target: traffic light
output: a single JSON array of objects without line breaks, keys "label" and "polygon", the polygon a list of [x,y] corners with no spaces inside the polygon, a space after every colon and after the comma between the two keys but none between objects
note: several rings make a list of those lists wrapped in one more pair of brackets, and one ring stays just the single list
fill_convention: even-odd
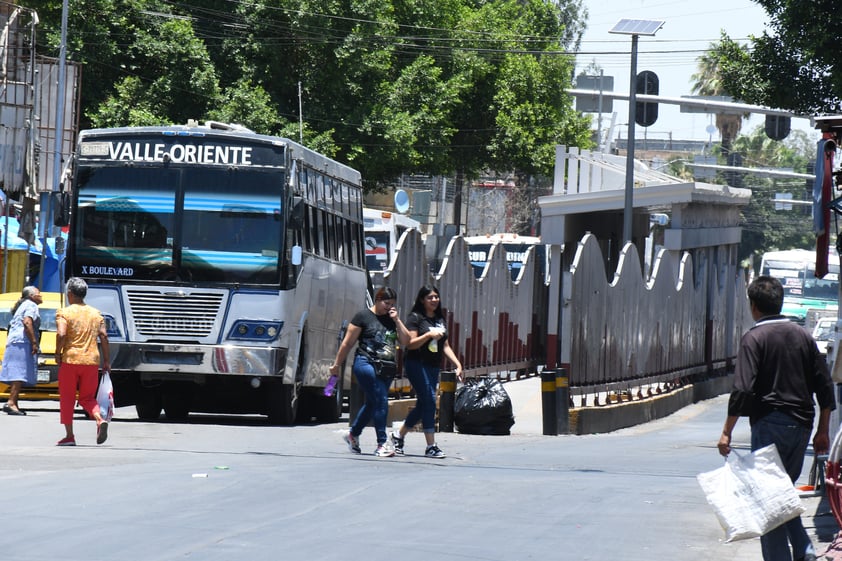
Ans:
[{"label": "traffic light", "polygon": [[[635,122],[642,127],[646,127],[650,126],[656,122],[658,115],[658,104],[653,102],[637,102],[635,112]],[[640,94],[657,95],[659,91],[659,80],[657,76],[654,72],[646,70],[637,74],[636,81],[636,93]]]},{"label": "traffic light", "polygon": [[766,115],[765,120],[765,133],[770,139],[778,141],[785,139],[789,135],[791,128],[791,117],[770,115]]}]

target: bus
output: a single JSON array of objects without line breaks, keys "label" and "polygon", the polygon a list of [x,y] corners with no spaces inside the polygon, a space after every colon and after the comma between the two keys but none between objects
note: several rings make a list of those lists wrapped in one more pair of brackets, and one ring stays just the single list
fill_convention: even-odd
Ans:
[{"label": "bus", "polygon": [[769,251],[764,254],[761,261],[760,274],[774,277],[780,280],[784,289],[784,300],[782,314],[809,328],[808,316],[836,314],[838,309],[839,287],[839,257],[835,250],[831,250],[828,260],[829,264],[829,272],[821,279],[815,277],[815,251],[802,249],[792,249],[780,251]]},{"label": "bus", "polygon": [[284,138],[259,135],[239,126],[211,123],[172,126],[82,130],[73,159],[68,201],[71,220],[67,254],[67,275],[84,278],[89,286],[86,302],[98,308],[105,317],[111,348],[111,374],[118,406],[134,404],[141,419],[157,419],[163,411],[168,419],[183,419],[191,412],[263,414],[273,423],[290,424],[301,419],[337,420],[341,413],[343,391],[351,387],[348,364],[333,396],[323,395],[331,366],[349,318],[366,302],[368,280],[364,257],[361,177],[357,171]]},{"label": "bus", "polygon": [[541,243],[541,237],[520,235],[511,233],[499,233],[476,236],[467,236],[463,239],[469,247],[469,258],[476,278],[481,278],[494,245],[502,245],[506,252],[506,259],[512,280],[517,280],[527,256],[527,251],[531,248],[535,248],[533,252],[533,258],[538,260],[540,274],[546,274],[550,271],[547,265],[548,253],[545,245]]},{"label": "bus", "polygon": [[420,229],[420,222],[399,213],[368,208],[364,208],[363,213],[365,240],[365,253],[367,269],[371,273],[381,272],[386,270],[393,260],[398,242],[402,234],[409,229]]}]

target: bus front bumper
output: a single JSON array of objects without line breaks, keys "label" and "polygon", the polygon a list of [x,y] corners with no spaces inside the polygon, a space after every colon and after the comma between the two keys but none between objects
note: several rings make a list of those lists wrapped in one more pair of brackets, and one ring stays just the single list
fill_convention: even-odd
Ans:
[{"label": "bus front bumper", "polygon": [[174,373],[212,375],[216,374],[224,375],[274,376],[282,374],[286,358],[286,349],[279,348],[214,345],[185,345],[161,343],[138,343],[110,342],[111,366],[113,371],[132,371],[140,373]]}]

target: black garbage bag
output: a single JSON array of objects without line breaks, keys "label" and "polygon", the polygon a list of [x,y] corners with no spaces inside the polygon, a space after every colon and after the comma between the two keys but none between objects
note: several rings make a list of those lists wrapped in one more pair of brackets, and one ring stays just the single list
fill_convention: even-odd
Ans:
[{"label": "black garbage bag", "polygon": [[469,379],[466,384],[457,389],[455,396],[454,415],[454,422],[458,432],[470,434],[495,435],[509,435],[511,427],[514,423],[514,419],[511,399],[499,380],[487,378]]}]

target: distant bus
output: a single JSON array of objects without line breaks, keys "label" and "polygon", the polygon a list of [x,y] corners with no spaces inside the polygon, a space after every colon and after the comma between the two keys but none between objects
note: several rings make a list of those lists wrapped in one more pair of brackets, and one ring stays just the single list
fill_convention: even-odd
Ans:
[{"label": "distant bus", "polygon": [[541,237],[520,235],[511,233],[498,233],[478,236],[468,236],[463,239],[469,247],[469,258],[476,277],[480,278],[484,271],[493,246],[501,244],[506,252],[506,259],[512,280],[516,280],[519,276],[529,249],[534,247],[533,258],[538,260],[540,273],[544,275],[547,271],[546,263],[548,254],[545,245],[541,243]]},{"label": "distant bus", "polygon": [[409,229],[420,229],[420,222],[399,213],[368,208],[363,208],[363,215],[365,238],[365,255],[367,268],[370,273],[385,271],[389,266],[395,254],[397,244],[402,234]]},{"label": "distant bus", "polygon": [[839,259],[836,251],[832,250],[829,256],[829,272],[821,279],[815,277],[815,252],[810,250],[797,249],[778,251],[769,251],[764,254],[761,263],[760,274],[779,278],[784,288],[784,301],[782,314],[801,324],[806,324],[808,311],[821,312],[830,312],[838,310],[839,286]]}]

